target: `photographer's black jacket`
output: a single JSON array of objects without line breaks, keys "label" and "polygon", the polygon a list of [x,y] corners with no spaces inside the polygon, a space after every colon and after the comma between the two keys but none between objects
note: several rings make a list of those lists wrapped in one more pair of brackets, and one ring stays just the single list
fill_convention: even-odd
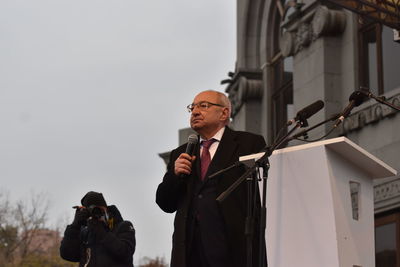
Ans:
[{"label": "photographer's black jacket", "polygon": [[133,267],[133,256],[135,249],[135,231],[131,222],[123,220],[118,209],[114,206],[109,206],[108,211],[112,218],[114,218],[114,225],[112,230],[105,230],[99,223],[94,225],[77,227],[73,225],[68,225],[65,231],[64,236],[60,248],[60,254],[63,259],[74,262],[79,262],[79,266],[82,267],[89,261],[88,267]]}]

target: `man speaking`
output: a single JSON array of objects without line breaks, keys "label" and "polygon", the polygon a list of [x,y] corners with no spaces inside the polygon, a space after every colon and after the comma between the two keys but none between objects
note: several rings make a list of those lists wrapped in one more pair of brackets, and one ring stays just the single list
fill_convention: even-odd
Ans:
[{"label": "man speaking", "polygon": [[[166,173],[157,189],[156,198],[157,203],[163,211],[170,213],[176,212],[174,224],[173,245],[171,259],[171,267],[241,267],[246,266],[246,252],[245,229],[247,190],[244,182],[234,192],[220,203],[216,201],[217,196],[234,183],[246,170],[242,167],[236,167],[211,179],[207,176],[235,163],[241,156],[258,152],[265,147],[265,142],[262,136],[240,131],[234,131],[227,126],[230,120],[231,104],[225,94],[215,91],[203,91],[195,97],[192,104],[188,105],[188,110],[191,114],[190,121],[191,128],[198,133],[199,139],[192,152],[187,148],[187,144],[181,146],[172,151]],[[253,245],[254,264],[258,258],[258,241],[255,234]]]}]

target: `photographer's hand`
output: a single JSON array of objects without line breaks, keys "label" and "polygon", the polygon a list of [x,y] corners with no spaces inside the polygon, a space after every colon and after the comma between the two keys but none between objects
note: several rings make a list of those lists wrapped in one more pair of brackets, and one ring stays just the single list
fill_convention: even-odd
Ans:
[{"label": "photographer's hand", "polygon": [[79,226],[86,225],[87,219],[88,219],[90,215],[88,210],[85,208],[78,208],[77,210],[76,208],[75,216],[72,225],[77,226]]},{"label": "photographer's hand", "polygon": [[106,227],[107,227],[105,223],[105,222],[102,221],[96,218],[91,217],[88,221],[88,226],[89,232],[91,232],[95,234],[97,242],[103,239],[107,232]]}]

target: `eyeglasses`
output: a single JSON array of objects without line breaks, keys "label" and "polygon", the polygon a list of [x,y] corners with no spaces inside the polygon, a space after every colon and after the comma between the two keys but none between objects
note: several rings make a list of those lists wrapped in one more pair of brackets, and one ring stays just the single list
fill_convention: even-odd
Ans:
[{"label": "eyeglasses", "polygon": [[214,106],[224,107],[223,105],[209,102],[207,101],[202,101],[200,102],[195,104],[193,103],[188,105],[187,108],[188,112],[190,113],[195,109],[193,108],[197,107],[202,111],[207,110],[209,107]]}]

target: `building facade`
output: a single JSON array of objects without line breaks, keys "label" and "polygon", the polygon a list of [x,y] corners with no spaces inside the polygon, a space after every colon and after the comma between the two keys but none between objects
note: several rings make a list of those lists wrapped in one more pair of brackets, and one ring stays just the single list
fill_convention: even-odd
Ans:
[{"label": "building facade", "polygon": [[[394,105],[400,107],[400,44],[394,41],[396,33],[390,28],[371,19],[333,5],[330,1],[300,0],[237,0],[237,47],[236,64],[234,68],[222,82],[226,84],[226,91],[232,103],[232,128],[262,134],[266,139],[268,144],[272,144],[276,137],[286,131],[285,123],[295,116],[297,111],[318,100],[324,101],[324,108],[308,120],[309,125],[314,125],[322,121],[332,119],[348,105],[350,95],[361,88],[368,88],[375,96],[383,96]],[[395,169],[400,170],[400,113],[372,99],[353,109],[350,116],[331,133],[333,122],[324,125],[308,133],[307,140],[345,136]],[[375,182],[375,227],[376,267],[400,267],[400,175],[381,179]],[[192,129],[182,129],[179,133],[179,143],[185,143]],[[289,146],[303,144],[295,140],[285,144]],[[169,152],[159,155],[167,162]]]},{"label": "building facade", "polygon": [[[238,130],[247,130],[265,135],[267,142],[271,145],[281,129],[287,131],[284,126],[286,122],[295,116],[297,111],[317,100],[324,100],[325,108],[308,120],[310,125],[332,118],[348,104],[351,93],[362,88],[368,88],[375,96],[384,95],[388,101],[396,106],[400,106],[400,44],[394,41],[394,33],[392,29],[368,18],[338,7],[326,1],[260,0],[237,0],[237,55],[235,69],[223,83],[227,83],[226,91],[233,104],[233,116],[232,127]],[[385,162],[396,170],[400,170],[400,116],[397,111],[370,99],[353,110],[348,118],[333,132],[325,138],[345,136]],[[377,180],[375,186],[376,266],[400,266],[400,176]],[[308,133],[308,140],[317,139],[327,134],[333,123],[328,123]],[[298,140],[287,145],[298,145]]]}]

